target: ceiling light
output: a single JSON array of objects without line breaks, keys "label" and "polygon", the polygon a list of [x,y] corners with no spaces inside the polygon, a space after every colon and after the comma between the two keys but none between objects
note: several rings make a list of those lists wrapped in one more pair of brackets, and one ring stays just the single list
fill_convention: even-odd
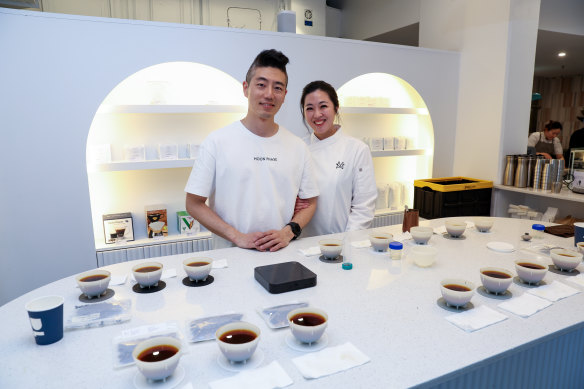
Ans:
[{"label": "ceiling light", "polygon": [[566,55],[566,53],[564,52],[559,52],[558,55],[560,57],[565,57]]}]

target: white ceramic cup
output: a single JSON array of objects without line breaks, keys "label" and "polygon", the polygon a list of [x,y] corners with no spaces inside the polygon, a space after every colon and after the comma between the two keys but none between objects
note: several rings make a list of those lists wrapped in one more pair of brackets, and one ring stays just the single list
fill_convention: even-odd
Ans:
[{"label": "white ceramic cup", "polygon": [[209,274],[212,268],[213,259],[205,257],[191,257],[193,258],[188,258],[183,261],[183,268],[190,280],[195,281],[205,281]]},{"label": "white ceramic cup", "polygon": [[[319,340],[323,335],[328,324],[328,316],[324,310],[310,307],[305,307],[292,310],[288,313],[287,317],[292,335],[300,342],[310,344]],[[293,320],[296,316],[304,314],[312,315],[325,320],[321,323],[316,325],[312,325],[300,324],[304,321],[309,324],[310,322],[307,318],[299,320]]]},{"label": "white ceramic cup", "polygon": [[[146,287],[157,286],[162,274],[163,268],[163,264],[158,262],[143,262],[133,266],[132,270],[134,277],[138,283],[142,288]],[[149,267],[150,268],[159,268],[156,270],[146,272],[142,272],[138,270]]]},{"label": "white ceramic cup", "polygon": [[[474,294],[475,284],[467,280],[452,278],[442,280],[440,286],[442,295],[448,306],[461,307],[467,304],[471,299]],[[451,285],[460,286],[466,290],[454,290],[448,287],[446,287]]]},{"label": "white ceramic cup", "polygon": [[[181,341],[173,337],[155,337],[143,341],[136,345],[132,353],[133,358],[139,371],[149,380],[157,381],[158,380],[163,380],[172,375],[178,365],[182,352],[182,346]],[[155,361],[144,361],[139,358],[141,354],[151,348],[165,346],[165,350],[176,350],[175,354],[166,359]]]},{"label": "white ceramic cup", "polygon": [[485,267],[480,269],[480,276],[483,286],[488,292],[496,294],[504,293],[508,288],[511,284],[513,279],[513,274],[508,270],[502,268],[492,267]]},{"label": "white ceramic cup", "polygon": [[108,286],[111,279],[111,273],[108,271],[100,269],[95,269],[80,274],[76,276],[76,280],[78,285],[80,289],[88,298],[99,297],[106,291]]},{"label": "white ceramic cup", "polygon": [[341,255],[343,242],[337,239],[324,239],[319,241],[320,249],[323,256],[328,259],[335,259]]},{"label": "white ceramic cup", "polygon": [[[242,362],[251,358],[257,347],[259,342],[261,333],[259,327],[247,322],[233,322],[220,327],[216,332],[216,341],[220,350],[227,359],[231,362]],[[254,339],[248,342],[236,344],[237,343],[230,343],[222,340],[222,337],[232,331],[237,331],[239,330],[247,331],[255,334]]]},{"label": "white ceramic cup", "polygon": [[393,239],[393,234],[387,233],[377,232],[379,233],[373,233],[369,235],[369,238],[371,245],[375,251],[382,252],[386,252],[389,248],[389,244]]}]

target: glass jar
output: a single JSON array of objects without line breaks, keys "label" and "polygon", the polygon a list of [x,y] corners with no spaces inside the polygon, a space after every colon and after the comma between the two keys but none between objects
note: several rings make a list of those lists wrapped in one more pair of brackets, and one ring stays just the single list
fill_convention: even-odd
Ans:
[{"label": "glass jar", "polygon": [[390,258],[393,260],[400,260],[402,257],[403,248],[403,244],[399,242],[395,241],[394,242],[390,242],[389,246],[390,252]]},{"label": "glass jar", "polygon": [[532,226],[532,230],[531,234],[535,239],[539,239],[543,238],[543,233],[545,229],[545,226],[541,224],[533,224]]}]

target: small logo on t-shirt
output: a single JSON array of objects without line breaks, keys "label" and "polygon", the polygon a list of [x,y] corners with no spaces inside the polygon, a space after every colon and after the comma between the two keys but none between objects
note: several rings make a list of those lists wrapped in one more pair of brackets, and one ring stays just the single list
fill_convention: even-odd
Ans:
[{"label": "small logo on t-shirt", "polygon": [[344,164],[344,162],[340,162],[340,161],[336,163],[336,169],[344,169],[345,162]]},{"label": "small logo on t-shirt", "polygon": [[277,162],[277,157],[254,157],[254,161],[262,161]]}]

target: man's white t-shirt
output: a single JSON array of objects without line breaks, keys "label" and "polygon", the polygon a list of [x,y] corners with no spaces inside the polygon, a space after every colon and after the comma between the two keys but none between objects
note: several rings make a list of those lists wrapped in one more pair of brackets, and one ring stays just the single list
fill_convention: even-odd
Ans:
[{"label": "man's white t-shirt", "polygon": [[315,214],[303,231],[303,236],[311,236],[343,232],[370,228],[374,215],[377,190],[371,153],[367,145],[358,139],[345,135],[339,127],[336,133],[321,141],[313,134],[306,140],[309,145],[318,182],[320,193]]},{"label": "man's white t-shirt", "polygon": [[314,175],[310,153],[305,143],[299,138],[281,126],[276,134],[270,137],[260,137],[249,131],[241,122],[237,121],[210,134],[201,145],[199,153],[185,188],[186,192],[209,198],[209,206],[227,223],[243,233],[282,229],[292,218],[296,197],[311,198],[319,195],[318,187]]}]

